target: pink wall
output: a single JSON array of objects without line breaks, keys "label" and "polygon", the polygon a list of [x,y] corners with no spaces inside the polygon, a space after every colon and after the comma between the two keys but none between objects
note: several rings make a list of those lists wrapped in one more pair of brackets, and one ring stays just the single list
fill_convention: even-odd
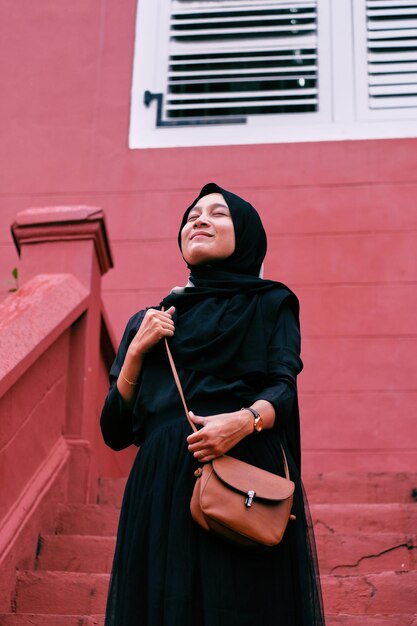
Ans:
[{"label": "pink wall", "polygon": [[416,243],[417,139],[399,140],[221,147],[130,151],[127,146],[136,0],[125,0],[122,9],[118,0],[77,0],[67,3],[0,0],[2,84],[7,97],[0,100],[1,137],[0,150],[1,191],[0,202],[0,243],[2,287],[17,259],[8,230],[16,211],[27,207],[79,203],[100,206],[105,210],[115,266],[104,279],[104,300],[116,335],[119,339],[127,317],[142,305],[156,303],[171,286],[187,279],[175,242],[176,228],[183,209],[204,182],[214,180],[251,200],[261,212],[271,240],[266,275],[287,283],[301,296],[305,370],[300,380],[306,468],[332,469],[340,467],[408,468],[416,451],[417,428],[414,416],[417,397],[415,373],[416,333]]}]

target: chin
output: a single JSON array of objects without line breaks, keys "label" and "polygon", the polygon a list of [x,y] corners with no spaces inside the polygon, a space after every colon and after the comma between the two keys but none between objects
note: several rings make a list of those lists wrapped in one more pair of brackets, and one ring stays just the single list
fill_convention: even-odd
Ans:
[{"label": "chin", "polygon": [[206,257],[196,257],[198,258],[193,257],[191,258],[185,259],[188,265],[195,266],[205,265],[210,263],[213,259]]}]

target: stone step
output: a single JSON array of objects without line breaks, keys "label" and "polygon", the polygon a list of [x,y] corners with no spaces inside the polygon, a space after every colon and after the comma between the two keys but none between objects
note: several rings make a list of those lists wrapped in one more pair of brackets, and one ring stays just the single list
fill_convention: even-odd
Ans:
[{"label": "stone step", "polygon": [[[387,533],[359,534],[351,535],[317,535],[316,540],[321,574],[346,574],[389,571],[408,571],[417,568],[417,536]],[[115,545],[115,537],[109,536],[67,535],[45,535],[41,540],[36,569],[81,572],[109,573],[111,569]]]},{"label": "stone step", "polygon": [[120,510],[113,505],[96,505],[75,504],[61,506],[59,511],[56,529],[57,534],[70,534],[106,536],[112,536],[116,535],[119,520]]},{"label": "stone step", "polygon": [[37,614],[30,613],[26,614],[0,614],[0,625],[3,626],[104,626],[104,615],[89,616],[81,615],[71,615]]},{"label": "stone step", "polygon": [[379,504],[312,504],[310,509],[316,536],[320,534],[340,534],[369,533],[387,533],[391,532],[400,533],[415,533],[417,529],[417,504],[381,503]]},{"label": "stone step", "polygon": [[324,604],[326,614],[340,615],[348,613],[362,617],[365,615],[388,614],[394,613],[410,615],[416,612],[417,570],[409,572],[388,572],[360,575],[322,576],[322,585]]},{"label": "stone step", "polygon": [[[17,613],[47,613],[59,615],[100,615],[104,612],[109,579],[109,574],[99,574],[67,572],[27,571],[18,573],[17,579],[15,605]],[[348,613],[359,616],[385,614],[415,615],[416,605],[417,571],[409,572],[385,572],[377,574],[342,576],[330,576],[326,575],[322,576],[324,604],[327,615],[339,615]]]},{"label": "stone step", "polygon": [[[30,614],[0,614],[0,622],[1,626],[104,626],[104,616],[60,615]],[[336,616],[330,615],[326,616],[326,626],[417,626],[417,614],[413,615],[400,614],[392,615],[361,615],[344,614]]]},{"label": "stone step", "polygon": [[326,616],[326,626],[417,626],[417,614],[412,614],[408,615],[404,614],[386,615],[363,615],[341,614],[336,616],[331,615]]},{"label": "stone step", "polygon": [[398,473],[360,473],[356,472],[340,473],[329,473],[323,474],[303,476],[305,487],[309,501],[316,504],[373,503],[412,503],[417,501],[417,473],[406,472]]},{"label": "stone step", "polygon": [[111,570],[115,546],[115,537],[107,536],[102,537],[98,536],[78,535],[47,535],[42,537],[39,550],[39,555],[37,561],[37,570],[61,571],[74,572],[101,573],[109,573]]},{"label": "stone step", "polygon": [[15,601],[16,613],[22,613],[68,615],[97,615],[104,614],[105,610],[110,574],[100,573],[87,573],[39,571],[22,571],[17,574],[16,592]]},{"label": "stone step", "polygon": [[[316,504],[375,503],[411,503],[417,501],[417,473],[405,472],[390,473],[338,472],[329,472],[324,474],[308,475],[303,477],[304,483],[309,501]],[[120,507],[126,481],[125,477],[117,479],[100,479],[97,503],[102,504],[112,504]]]},{"label": "stone step", "polygon": [[[1,626],[104,626],[104,616],[58,615],[32,614],[0,614],[0,622]],[[326,616],[326,626],[417,626],[417,615],[395,614],[397,615],[368,615],[360,616],[348,614],[335,616],[331,615]]]},{"label": "stone step", "polygon": [[[91,616],[73,615],[56,615],[34,614],[0,614],[0,622],[1,626],[104,626],[104,615]],[[413,615],[400,614],[390,615],[362,615],[343,614],[339,615],[326,615],[326,626],[417,626],[417,614]]]},{"label": "stone step", "polygon": [[390,571],[404,571],[417,570],[417,536],[400,534],[384,533],[374,533],[376,534],[317,535],[316,539],[318,556],[321,574],[360,574]]},{"label": "stone step", "polygon": [[[312,504],[310,508],[316,534],[343,534],[383,532],[414,533],[417,528],[417,504],[381,503],[383,504]],[[77,504],[75,505],[65,505],[60,508],[56,530],[57,534],[80,534],[106,536],[116,535],[120,511],[113,505],[93,505]]]},{"label": "stone step", "polygon": [[99,481],[97,496],[97,504],[111,505],[120,508],[127,479],[128,478],[100,478]]}]

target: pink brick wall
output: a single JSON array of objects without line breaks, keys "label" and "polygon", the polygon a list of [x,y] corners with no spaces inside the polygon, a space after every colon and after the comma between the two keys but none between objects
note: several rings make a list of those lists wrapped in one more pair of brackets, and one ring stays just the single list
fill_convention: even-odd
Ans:
[{"label": "pink brick wall", "polygon": [[0,163],[3,179],[0,200],[0,245],[2,286],[17,259],[8,230],[15,213],[23,207],[78,203],[100,206],[105,210],[115,267],[104,279],[104,299],[116,336],[120,338],[127,317],[143,305],[156,303],[171,286],[185,281],[186,275],[174,238],[181,212],[202,184],[212,179],[250,199],[261,212],[271,240],[265,275],[286,282],[301,296],[305,370],[300,381],[306,468],[366,467],[370,469],[409,467],[415,454],[417,387],[415,378],[416,330],[416,246],[417,139],[130,151],[127,146],[136,0],[126,0],[121,11],[117,0],[98,3],[77,0],[65,5],[49,0],[19,2],[0,0],[0,21],[8,25],[0,44],[0,57],[9,59],[2,78],[7,97],[0,102],[0,118],[3,122]]}]

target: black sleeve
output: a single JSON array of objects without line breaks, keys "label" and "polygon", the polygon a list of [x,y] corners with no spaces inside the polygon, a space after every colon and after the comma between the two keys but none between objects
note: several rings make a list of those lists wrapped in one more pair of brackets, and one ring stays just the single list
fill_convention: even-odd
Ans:
[{"label": "black sleeve", "polygon": [[134,440],[132,419],[133,417],[131,409],[127,407],[117,387],[117,380],[126,355],[127,350],[129,345],[136,333],[144,317],[145,311],[140,311],[131,318],[128,323],[125,330],[114,362],[110,370],[109,377],[109,391],[104,403],[100,419],[100,425],[103,438],[106,444],[114,450],[121,450],[132,444]]},{"label": "black sleeve", "polygon": [[270,402],[274,407],[276,415],[274,428],[280,428],[286,425],[286,421],[291,417],[297,398],[296,378],[301,371],[303,366],[300,356],[301,343],[298,317],[290,304],[284,301],[279,310],[277,321],[268,346],[268,371],[265,387],[254,396],[253,401],[262,399]]}]

